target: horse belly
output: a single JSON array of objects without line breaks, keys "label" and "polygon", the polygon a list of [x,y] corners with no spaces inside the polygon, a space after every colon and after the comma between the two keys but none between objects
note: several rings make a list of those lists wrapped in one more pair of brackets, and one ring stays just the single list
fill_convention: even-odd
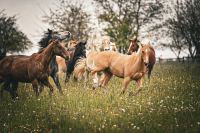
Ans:
[{"label": "horse belly", "polygon": [[21,63],[23,64],[13,64],[13,66],[11,70],[10,77],[11,75],[11,79],[19,82],[30,82],[29,76],[28,73],[27,64]]},{"label": "horse belly", "polygon": [[116,76],[120,78],[124,78],[124,65],[123,64],[119,64],[117,65],[111,65],[110,68],[110,72]]},{"label": "horse belly", "polygon": [[31,81],[28,75],[28,73],[25,69],[25,71],[14,73],[11,74],[12,81],[13,80],[20,82],[27,82],[27,83],[31,82]]}]

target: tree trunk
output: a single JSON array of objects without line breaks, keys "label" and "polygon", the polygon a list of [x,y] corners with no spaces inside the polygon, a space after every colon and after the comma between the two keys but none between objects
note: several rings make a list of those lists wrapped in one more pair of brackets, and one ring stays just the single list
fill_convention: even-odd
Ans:
[{"label": "tree trunk", "polygon": [[195,57],[196,57],[200,58],[200,45],[197,44],[195,47],[196,51]]}]

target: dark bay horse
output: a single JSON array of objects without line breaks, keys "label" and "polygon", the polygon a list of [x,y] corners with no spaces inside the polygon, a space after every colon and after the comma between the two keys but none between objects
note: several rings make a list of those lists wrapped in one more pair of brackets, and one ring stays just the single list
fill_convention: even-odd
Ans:
[{"label": "dark bay horse", "polygon": [[[48,32],[46,34],[39,42],[41,49],[42,49],[48,46],[49,43],[51,39],[54,39],[59,38],[60,40],[64,39],[69,38],[71,37],[71,33],[69,32],[65,35],[67,36],[62,37],[58,36],[60,35],[60,33],[52,31],[53,30],[48,29]],[[56,85],[57,88],[61,94],[63,94],[61,85],[60,84],[58,73],[59,69],[58,70],[58,65],[56,61],[56,56],[54,56],[51,61],[50,64],[50,72],[49,70],[50,76],[51,76],[53,80]],[[43,90],[43,86],[41,86],[40,91],[42,91]]]},{"label": "dark bay horse", "polygon": [[77,61],[78,60],[83,57],[85,58],[86,56],[86,46],[85,46],[87,42],[80,42],[76,45],[75,46],[74,50],[75,49],[73,56],[68,62],[66,76],[66,78],[65,82],[67,82],[67,81],[72,73],[73,73],[75,65]]},{"label": "dark bay horse", "polygon": [[30,56],[18,55],[13,55],[4,57],[0,62],[0,83],[4,82],[0,92],[1,92],[1,96],[3,95],[3,91],[6,90],[10,92],[12,98],[16,98],[18,96],[17,94],[18,82],[32,83],[33,88],[36,94],[36,96],[39,96],[38,88],[38,84],[42,84],[50,88],[50,93],[54,92],[53,91],[53,88],[48,79],[49,75],[49,65],[52,59],[55,55],[59,55],[60,56],[67,59],[69,58],[69,53],[64,47],[60,45],[58,40],[54,40],[44,49],[38,53],[36,53]]},{"label": "dark bay horse", "polygon": [[[58,65],[58,70],[59,68],[58,72],[59,76],[63,74],[66,74],[67,70],[68,60],[67,62],[64,58],[57,56],[56,57],[56,61]],[[69,41],[67,45],[67,47],[64,43],[65,47],[69,48],[68,49],[68,51],[70,51],[72,59],[73,57],[74,52],[75,50],[75,46],[79,43],[77,41],[72,39],[72,40]]]}]

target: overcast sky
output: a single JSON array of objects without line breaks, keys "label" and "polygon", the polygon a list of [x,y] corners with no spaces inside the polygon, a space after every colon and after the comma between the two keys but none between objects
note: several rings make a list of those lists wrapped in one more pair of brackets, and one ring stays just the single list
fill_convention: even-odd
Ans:
[{"label": "overcast sky", "polygon": [[[30,54],[34,52],[37,52],[38,47],[37,46],[36,47],[37,43],[41,37],[42,33],[48,28],[50,28],[48,25],[43,22],[42,23],[42,18],[45,14],[44,12],[48,13],[49,12],[49,8],[55,9],[56,5],[58,4],[58,0],[0,0],[0,9],[5,9],[5,13],[6,13],[9,15],[17,15],[18,20],[17,21],[18,26],[28,37],[34,44],[34,47],[31,49],[25,52],[25,54]],[[156,56],[159,57],[167,58],[174,57],[173,53],[168,50],[156,50]],[[88,9],[92,9],[91,5],[88,5]],[[84,1],[89,1],[87,0],[86,0]]]}]

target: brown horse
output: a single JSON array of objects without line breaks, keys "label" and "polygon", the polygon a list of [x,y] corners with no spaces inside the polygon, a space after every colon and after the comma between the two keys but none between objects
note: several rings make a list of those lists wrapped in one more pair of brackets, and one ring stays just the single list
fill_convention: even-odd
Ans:
[{"label": "brown horse", "polygon": [[[118,76],[116,77],[124,78],[122,94],[124,94],[125,90],[126,90],[128,85],[131,80],[135,80],[137,84],[138,88],[136,92],[132,94],[134,95],[138,94],[142,89],[142,80],[146,72],[146,67],[149,63],[151,57],[156,55],[155,54],[155,53],[152,46],[148,45],[144,45],[140,50],[138,54],[134,53],[131,55],[124,55],[117,52],[107,51],[90,53],[85,60],[87,70],[92,72],[91,73],[94,79],[96,79],[96,74],[102,71],[105,75],[104,79],[101,81],[100,86],[105,87],[113,75]],[[83,67],[83,64],[79,64],[82,65]]]},{"label": "brown horse", "polygon": [[38,53],[36,53],[30,56],[17,55],[15,56],[8,56],[0,60],[0,83],[4,82],[1,92],[1,96],[3,94],[3,90],[8,90],[13,98],[16,98],[17,94],[18,81],[19,82],[32,83],[33,88],[36,94],[36,96],[39,96],[38,88],[38,84],[42,84],[50,88],[50,92],[52,93],[53,92],[53,88],[48,79],[49,73],[49,65],[52,59],[55,55],[58,55],[62,57],[67,59],[69,55],[68,51],[62,46],[60,45],[58,40],[54,40],[44,49]]},{"label": "brown horse", "polygon": [[128,54],[132,54],[133,52],[137,52],[139,50],[139,46],[138,42],[139,42],[137,39],[137,37],[132,37],[134,38],[129,39],[129,45],[130,43],[128,50]]}]

